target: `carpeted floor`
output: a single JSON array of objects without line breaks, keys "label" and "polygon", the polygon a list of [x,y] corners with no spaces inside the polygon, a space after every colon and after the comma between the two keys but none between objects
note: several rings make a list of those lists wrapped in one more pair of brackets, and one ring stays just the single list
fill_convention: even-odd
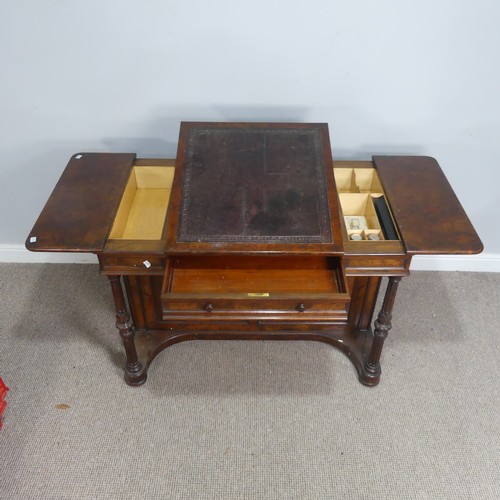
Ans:
[{"label": "carpeted floor", "polygon": [[152,364],[146,385],[134,389],[123,383],[121,367],[124,361],[120,339],[114,327],[114,315],[108,283],[93,265],[0,265],[0,374],[10,389],[0,442],[0,499],[7,499],[246,499],[500,499],[500,274],[415,272],[400,283],[393,326],[382,356],[382,381],[375,389],[359,385],[353,366],[340,352],[325,344],[310,342],[182,342],[162,352]]}]

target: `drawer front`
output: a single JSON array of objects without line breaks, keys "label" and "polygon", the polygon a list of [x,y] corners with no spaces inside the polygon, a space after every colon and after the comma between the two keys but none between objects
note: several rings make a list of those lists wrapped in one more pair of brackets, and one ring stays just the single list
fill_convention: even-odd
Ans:
[{"label": "drawer front", "polygon": [[350,296],[346,293],[307,295],[281,295],[274,296],[270,294],[237,294],[197,296],[192,294],[172,293],[166,294],[162,297],[163,319],[190,319],[207,320],[224,319],[228,320],[275,319],[295,321],[305,320],[340,321],[346,320]]},{"label": "drawer front", "polygon": [[398,256],[357,255],[359,256],[344,256],[345,268],[346,276],[379,275],[384,276],[391,275],[404,275],[408,274],[408,269],[410,260],[406,255]]},{"label": "drawer front", "polygon": [[165,268],[165,260],[162,256],[147,254],[137,254],[133,255],[127,254],[122,255],[116,254],[110,255],[106,254],[99,255],[100,270],[102,274],[114,274],[137,275],[163,275]]},{"label": "drawer front", "polygon": [[346,321],[350,298],[340,261],[336,258],[299,256],[288,257],[218,256],[171,257],[167,266],[161,297],[163,316],[164,320],[202,320],[207,321],[220,320],[237,321],[274,319],[288,321]]}]

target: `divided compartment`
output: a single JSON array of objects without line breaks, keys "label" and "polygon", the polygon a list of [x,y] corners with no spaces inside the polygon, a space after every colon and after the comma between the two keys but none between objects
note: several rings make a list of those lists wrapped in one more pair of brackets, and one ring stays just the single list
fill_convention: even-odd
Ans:
[{"label": "divided compartment", "polygon": [[338,193],[384,193],[377,173],[374,168],[334,168],[334,175]]},{"label": "divided compartment", "polygon": [[161,297],[164,319],[175,319],[187,314],[193,315],[206,319],[214,318],[223,319],[297,319],[301,317],[322,320],[345,320],[350,299],[340,261],[337,257],[292,257],[264,256],[252,257],[251,256],[202,256],[170,257],[166,272]]},{"label": "divided compartment", "polygon": [[[382,196],[381,194],[359,193],[340,193],[339,196],[349,240],[356,241],[370,241],[369,235],[377,235],[383,241],[384,237],[382,230],[375,208],[374,202],[374,198],[378,196]],[[353,235],[359,235],[360,239],[353,238]]]},{"label": "divided compartment", "polygon": [[372,168],[334,168],[334,174],[342,212],[349,241],[360,242],[391,240],[400,240],[393,219],[384,197],[384,193],[376,169]]},{"label": "divided compartment", "polygon": [[132,170],[121,200],[110,234],[109,239],[120,240],[161,240],[163,233],[175,168],[171,166],[134,166]]}]

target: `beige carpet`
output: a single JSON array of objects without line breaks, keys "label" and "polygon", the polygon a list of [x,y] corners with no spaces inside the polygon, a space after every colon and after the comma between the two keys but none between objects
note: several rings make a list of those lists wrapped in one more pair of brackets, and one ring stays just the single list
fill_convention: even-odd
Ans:
[{"label": "beige carpet", "polygon": [[360,386],[351,363],[333,347],[316,342],[185,342],[163,351],[151,366],[147,385],[131,389],[122,380],[123,357],[120,338],[114,328],[114,315],[108,283],[92,265],[0,265],[0,374],[10,389],[0,440],[0,499],[155,499],[500,499],[500,274],[416,272],[401,282],[393,326],[382,357],[382,382],[375,388]]}]

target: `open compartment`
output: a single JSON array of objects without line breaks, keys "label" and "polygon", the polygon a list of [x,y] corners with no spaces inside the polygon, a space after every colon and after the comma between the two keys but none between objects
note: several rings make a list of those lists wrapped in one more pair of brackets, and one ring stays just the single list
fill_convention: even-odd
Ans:
[{"label": "open compartment", "polygon": [[345,222],[348,238],[353,241],[367,241],[384,240],[384,235],[377,214],[374,203],[375,196],[367,193],[340,193],[339,196]]},{"label": "open compartment", "polygon": [[175,168],[171,166],[135,166],[132,170],[121,200],[110,234],[109,239],[114,240],[158,240],[162,239],[163,232]]},{"label": "open compartment", "polygon": [[390,211],[385,199],[384,192],[379,177],[375,168],[343,168],[334,168],[334,173],[348,240],[355,242],[362,242],[392,240],[400,240]]},{"label": "open compartment", "polygon": [[381,193],[383,192],[379,177],[375,169],[373,168],[334,168],[334,174],[338,192],[341,193]]},{"label": "open compartment", "polygon": [[260,256],[256,257],[234,256],[187,256],[170,258],[165,275],[162,293],[162,303],[164,319],[172,318],[186,313],[198,315],[208,318],[229,318],[276,317],[282,319],[297,319],[297,317],[346,318],[349,296],[339,258],[332,257],[296,257]]},{"label": "open compartment", "polygon": [[348,192],[353,193],[359,192],[359,189],[356,185],[356,180],[353,168],[334,168],[334,175],[338,193]]}]

